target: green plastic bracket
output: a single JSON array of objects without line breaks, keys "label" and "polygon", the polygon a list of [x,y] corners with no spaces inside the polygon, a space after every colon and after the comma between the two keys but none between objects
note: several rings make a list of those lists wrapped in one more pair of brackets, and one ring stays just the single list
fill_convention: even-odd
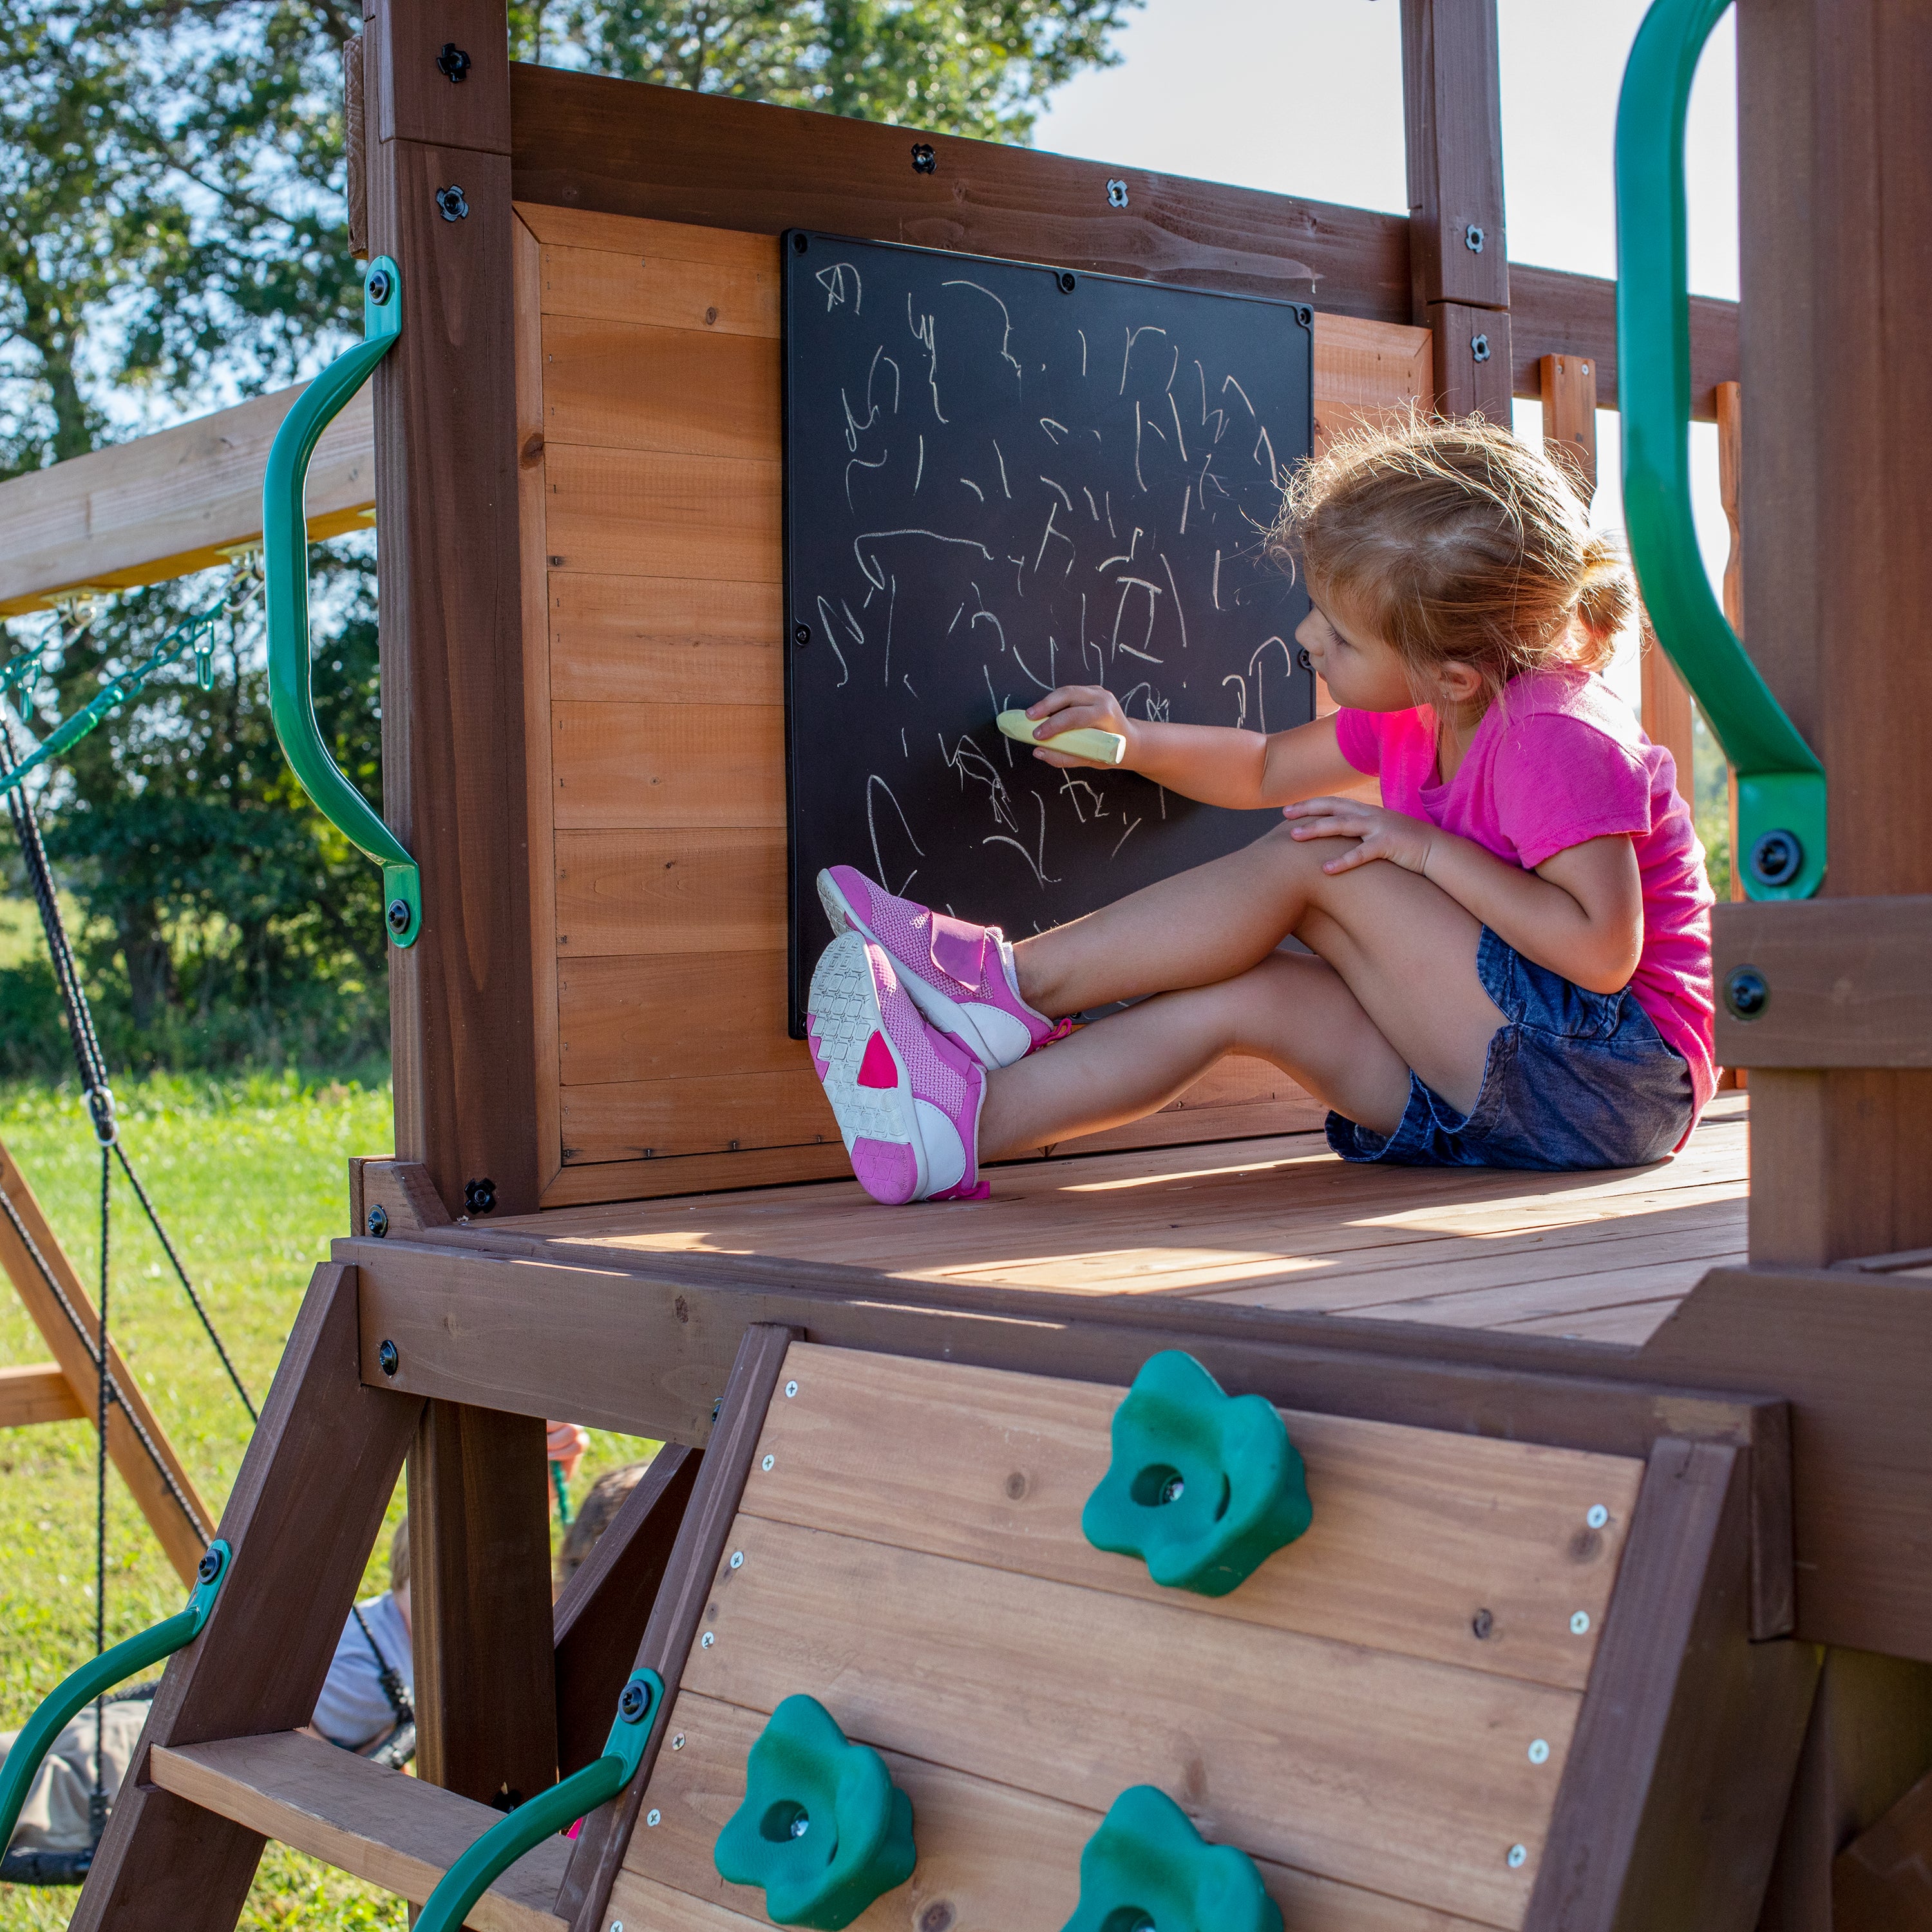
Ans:
[{"label": "green plastic bracket", "polygon": [[322,741],[314,712],[309,623],[305,486],[309,463],[322,434],[396,341],[401,328],[400,274],[394,260],[385,256],[371,262],[364,281],[364,340],[340,357],[311,382],[285,418],[271,448],[263,488],[263,563],[272,719],[285,756],[310,800],[351,843],[383,867],[386,924],[398,947],[412,946],[422,926],[419,869],[407,850],[340,772]]},{"label": "green plastic bracket", "polygon": [[472,1844],[449,1868],[430,1894],[416,1922],[416,1932],[458,1932],[477,1900],[506,1869],[546,1838],[562,1832],[622,1792],[635,1775],[666,1699],[662,1679],[654,1670],[634,1672],[620,1697],[618,1712],[603,1754],[583,1768],[517,1807]]},{"label": "green plastic bracket", "polygon": [[1618,262],[1616,306],[1624,512],[1631,554],[1658,640],[1690,687],[1738,778],[1738,872],[1753,899],[1800,899],[1816,893],[1826,865],[1826,787],[1825,770],[1757,671],[1712,593],[1696,538],[1690,505],[1689,446],[1691,388],[1684,148],[1688,97],[1702,47],[1731,0],[1655,0],[1637,34],[1622,82],[1615,142]]},{"label": "green plastic bracket", "polygon": [[66,1678],[37,1708],[0,1766],[0,1849],[9,1842],[41,1762],[64,1728],[82,1708],[115,1686],[187,1646],[202,1629],[232,1561],[230,1546],[220,1539],[212,1544],[201,1560],[194,1587],[184,1610],[102,1653]]},{"label": "green plastic bracket", "polygon": [[1081,1524],[1088,1541],[1101,1550],[1144,1558],[1156,1583],[1212,1597],[1228,1594],[1269,1556],[1303,1534],[1312,1518],[1303,1462],[1276,1409],[1260,1395],[1229,1397],[1198,1361],[1181,1351],[1166,1351],[1149,1358],[1112,1418],[1112,1463],[1085,1504]]},{"label": "green plastic bracket", "polygon": [[1080,1904],[1062,1932],[1282,1932],[1282,1918],[1251,1859],[1238,1847],[1207,1844],[1178,1805],[1156,1787],[1139,1785],[1122,1792],[1082,1852]]},{"label": "green plastic bracket", "polygon": [[874,1900],[910,1879],[916,1859],[910,1799],[894,1784],[883,1759],[871,1748],[850,1742],[821,1704],[800,1694],[780,1703],[748,1756],[746,1800],[720,1833],[713,1849],[716,1869],[730,1883],[763,1888],[766,1915],[774,1924],[835,1932],[851,1923]]}]

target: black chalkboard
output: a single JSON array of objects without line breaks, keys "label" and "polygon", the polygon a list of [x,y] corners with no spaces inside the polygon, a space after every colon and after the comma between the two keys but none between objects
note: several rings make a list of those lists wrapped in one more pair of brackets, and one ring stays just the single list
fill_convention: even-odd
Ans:
[{"label": "black chalkboard", "polygon": [[821,866],[848,862],[923,902],[1026,935],[1247,843],[1264,828],[1256,817],[1182,800],[1132,773],[1055,771],[998,733],[994,718],[1064,682],[1105,683],[1136,716],[1280,729],[1312,716],[1313,685],[1292,638],[1307,606],[1301,588],[1260,554],[1286,472],[1311,446],[1311,314],[1301,306],[796,231],[785,238],[785,542],[792,1033],[800,1034],[809,972],[830,937],[813,884]]}]

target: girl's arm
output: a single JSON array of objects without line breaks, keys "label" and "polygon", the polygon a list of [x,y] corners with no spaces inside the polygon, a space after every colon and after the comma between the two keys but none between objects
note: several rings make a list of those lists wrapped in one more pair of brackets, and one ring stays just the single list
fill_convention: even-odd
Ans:
[{"label": "girl's arm", "polygon": [[1364,777],[1341,754],[1333,714],[1290,730],[1268,735],[1235,728],[1170,724],[1129,718],[1112,694],[1100,687],[1060,687],[1027,709],[1042,739],[1083,727],[1114,732],[1126,740],[1122,765],[1112,768],[1036,746],[1034,755],[1058,766],[1132,770],[1172,792],[1206,803],[1243,810],[1274,806],[1357,784]]},{"label": "girl's arm", "polygon": [[1323,864],[1331,875],[1382,859],[1428,878],[1525,956],[1592,992],[1610,994],[1627,986],[1640,956],[1644,933],[1640,878],[1632,839],[1624,834],[1594,838],[1557,854],[1532,872],[1502,861],[1474,842],[1406,815],[1344,799],[1320,799],[1289,806],[1286,813],[1297,840],[1348,837],[1361,842]]}]

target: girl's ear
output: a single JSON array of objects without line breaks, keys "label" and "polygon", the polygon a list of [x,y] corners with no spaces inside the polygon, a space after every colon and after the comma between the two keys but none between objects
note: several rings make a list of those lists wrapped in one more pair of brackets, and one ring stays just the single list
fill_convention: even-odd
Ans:
[{"label": "girl's ear", "polygon": [[1445,702],[1459,708],[1469,704],[1484,694],[1487,687],[1480,673],[1463,660],[1448,659],[1439,661],[1432,669],[1438,702]]}]

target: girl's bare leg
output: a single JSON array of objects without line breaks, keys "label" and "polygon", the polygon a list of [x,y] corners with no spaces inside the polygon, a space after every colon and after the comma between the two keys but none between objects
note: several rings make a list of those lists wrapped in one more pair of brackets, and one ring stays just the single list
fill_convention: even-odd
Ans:
[{"label": "girl's bare leg", "polygon": [[[1098,913],[1015,946],[1022,996],[1050,1014],[1160,992],[1165,995],[1089,1027],[1064,1042],[989,1076],[980,1148],[987,1159],[1139,1118],[1163,1105],[1223,1054],[1243,1050],[1270,1060],[1339,1111],[1378,1132],[1392,1131],[1406,1104],[1409,1067],[1453,1105],[1467,1112],[1479,1094],[1490,1037],[1505,1021],[1475,975],[1478,921],[1427,880],[1385,863],[1330,876],[1320,869],[1340,842],[1292,840],[1283,827],[1240,853],[1149,888]],[[1291,933],[1319,956],[1314,961],[1274,951]]]}]

